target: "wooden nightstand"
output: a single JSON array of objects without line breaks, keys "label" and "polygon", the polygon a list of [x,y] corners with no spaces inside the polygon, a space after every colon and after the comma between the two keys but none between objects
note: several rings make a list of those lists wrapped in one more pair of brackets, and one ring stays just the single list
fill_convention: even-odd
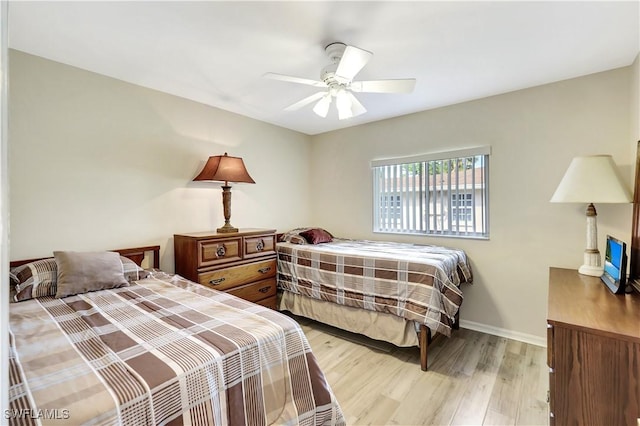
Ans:
[{"label": "wooden nightstand", "polygon": [[241,229],[236,233],[201,232],[174,235],[175,265],[175,272],[188,279],[217,290],[228,292],[244,299],[275,309],[277,304],[276,293],[276,255],[275,251],[276,231],[268,229]]}]

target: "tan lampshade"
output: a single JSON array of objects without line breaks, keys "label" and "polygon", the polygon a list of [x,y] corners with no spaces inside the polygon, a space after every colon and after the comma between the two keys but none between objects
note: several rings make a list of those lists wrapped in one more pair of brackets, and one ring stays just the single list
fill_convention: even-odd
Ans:
[{"label": "tan lampshade", "polygon": [[222,156],[211,156],[200,173],[192,180],[197,181],[210,181],[231,182],[255,183],[247,171],[242,158],[229,156],[226,153]]},{"label": "tan lampshade", "polygon": [[595,155],[591,156],[583,156],[574,158],[557,188],[550,201],[562,203],[628,203],[632,201],[631,193],[619,176],[616,165],[611,155]]},{"label": "tan lampshade", "polygon": [[242,158],[229,156],[226,152],[223,156],[210,156],[203,169],[193,180],[196,181],[217,181],[224,182],[222,188],[223,208],[225,220],[224,226],[217,229],[217,232],[224,233],[238,232],[238,228],[233,227],[230,223],[231,211],[231,188],[227,183],[232,182],[255,183],[247,171]]}]

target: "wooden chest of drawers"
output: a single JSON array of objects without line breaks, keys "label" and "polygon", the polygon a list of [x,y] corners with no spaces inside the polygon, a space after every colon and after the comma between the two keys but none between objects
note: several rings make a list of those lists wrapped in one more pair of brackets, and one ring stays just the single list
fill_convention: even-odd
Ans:
[{"label": "wooden chest of drawers", "polygon": [[640,294],[613,295],[598,278],[578,274],[575,270],[551,268],[549,277],[548,332],[548,346],[550,426],[579,425],[626,425],[633,426],[640,425]]},{"label": "wooden chest of drawers", "polygon": [[174,235],[175,265],[175,272],[180,275],[193,281],[220,291],[224,291],[253,302],[276,309],[276,258],[275,247],[276,237],[275,230],[263,229],[241,229],[236,233],[225,233],[205,232]]}]

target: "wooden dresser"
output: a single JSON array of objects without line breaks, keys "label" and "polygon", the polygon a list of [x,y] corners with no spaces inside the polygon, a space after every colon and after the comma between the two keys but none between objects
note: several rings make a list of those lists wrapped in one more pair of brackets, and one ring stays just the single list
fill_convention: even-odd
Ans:
[{"label": "wooden dresser", "polygon": [[275,247],[276,237],[275,230],[265,229],[241,229],[236,233],[227,233],[205,232],[174,235],[175,265],[176,273],[193,281],[220,291],[224,291],[253,302],[276,309],[276,258]]},{"label": "wooden dresser", "polygon": [[574,270],[550,268],[547,335],[550,391],[550,425],[624,425],[635,426],[640,425],[640,343],[640,294],[614,295],[604,285],[599,278],[581,275]]}]

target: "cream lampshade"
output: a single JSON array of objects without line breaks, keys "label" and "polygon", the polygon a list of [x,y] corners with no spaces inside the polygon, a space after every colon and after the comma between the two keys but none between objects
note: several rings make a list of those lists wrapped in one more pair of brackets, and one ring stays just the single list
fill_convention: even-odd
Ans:
[{"label": "cream lampshade", "polygon": [[238,229],[234,227],[230,224],[231,210],[231,188],[228,183],[233,182],[255,183],[247,171],[242,158],[228,156],[226,152],[223,156],[210,156],[203,169],[193,180],[196,181],[215,181],[224,182],[222,195],[223,199],[223,210],[225,219],[225,223],[223,227],[217,229],[217,232],[223,233],[234,232],[238,232]]},{"label": "cream lampshade", "polygon": [[594,155],[577,157],[573,159],[550,201],[562,203],[588,203],[586,212],[587,220],[587,246],[584,253],[584,264],[578,269],[579,273],[586,275],[601,276],[603,272],[603,267],[597,243],[597,225],[596,220],[597,214],[593,203],[629,203],[632,199],[631,195],[625,184],[619,177],[616,165],[610,155]]}]

